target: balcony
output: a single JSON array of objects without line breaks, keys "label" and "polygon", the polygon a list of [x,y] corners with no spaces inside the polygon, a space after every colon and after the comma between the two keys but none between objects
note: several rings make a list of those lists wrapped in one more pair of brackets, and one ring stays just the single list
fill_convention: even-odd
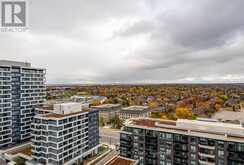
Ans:
[{"label": "balcony", "polygon": [[215,146],[203,145],[199,144],[198,146],[201,148],[213,150],[215,150]]},{"label": "balcony", "polygon": [[199,164],[202,165],[215,165],[215,163],[214,162],[210,162],[199,160]]},{"label": "balcony", "polygon": [[212,155],[204,153],[199,153],[199,156],[202,157],[210,158],[214,159],[215,157],[215,155]]}]

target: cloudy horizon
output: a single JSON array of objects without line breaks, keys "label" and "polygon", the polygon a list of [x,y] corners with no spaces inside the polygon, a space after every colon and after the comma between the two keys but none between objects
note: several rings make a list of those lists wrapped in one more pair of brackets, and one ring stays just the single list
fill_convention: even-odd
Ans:
[{"label": "cloudy horizon", "polygon": [[243,15],[244,1],[240,0],[233,1],[225,0],[191,0],[187,1],[177,0],[137,0],[133,1],[129,0],[91,0],[87,1],[63,0],[37,0],[28,2],[28,32],[18,33],[13,33],[0,32],[0,59],[9,60],[26,61],[31,62],[33,67],[47,68],[47,84],[79,83],[83,84],[94,83],[237,83],[244,82],[244,19]]}]

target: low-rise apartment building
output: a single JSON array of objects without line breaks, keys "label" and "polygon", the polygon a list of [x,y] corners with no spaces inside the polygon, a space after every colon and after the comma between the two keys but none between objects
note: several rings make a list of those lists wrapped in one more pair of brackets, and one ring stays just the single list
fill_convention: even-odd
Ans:
[{"label": "low-rise apartment building", "polygon": [[119,115],[119,113],[121,109],[121,105],[119,104],[101,104],[103,105],[94,106],[91,108],[98,110],[99,114],[99,117],[104,119],[104,122],[107,123],[111,120],[109,119],[111,119],[117,115]]},{"label": "low-rise apartment building", "polygon": [[181,119],[174,121],[151,119],[130,119],[125,122],[125,125],[120,134],[120,155],[132,159],[139,160],[139,165],[218,165],[244,165],[244,130],[243,125],[218,122],[214,120],[187,120]]},{"label": "low-rise apartment building", "polygon": [[143,118],[148,117],[150,116],[150,112],[148,106],[130,106],[128,107],[122,108],[119,114],[120,119],[124,120],[132,118],[136,118],[140,117]]},{"label": "low-rise apartment building", "polygon": [[82,162],[83,157],[93,153],[96,153],[99,146],[99,130],[98,115],[98,111],[94,110],[82,110],[81,104],[77,103],[64,103],[62,104],[55,104],[53,107],[53,112],[36,115],[34,118],[32,126],[32,156],[36,162],[44,164],[57,165],[71,165],[77,163]]}]

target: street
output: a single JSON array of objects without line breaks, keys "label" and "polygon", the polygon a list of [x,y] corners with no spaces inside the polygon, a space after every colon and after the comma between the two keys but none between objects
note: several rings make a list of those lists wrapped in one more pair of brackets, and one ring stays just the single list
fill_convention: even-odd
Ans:
[{"label": "street", "polygon": [[100,142],[103,143],[110,145],[114,145],[119,144],[120,136],[120,130],[111,129],[107,128],[101,128],[99,129],[100,133],[99,132],[100,136]]}]

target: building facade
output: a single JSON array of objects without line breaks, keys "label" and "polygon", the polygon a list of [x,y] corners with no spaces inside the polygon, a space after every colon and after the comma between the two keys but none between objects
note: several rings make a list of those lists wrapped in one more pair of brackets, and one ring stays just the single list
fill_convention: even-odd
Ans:
[{"label": "building facade", "polygon": [[38,106],[42,105],[45,100],[45,69],[33,68],[30,63],[17,62],[0,60],[0,148],[4,147],[30,139],[30,135],[31,129],[30,127],[32,119],[34,115],[34,108]]},{"label": "building facade", "polygon": [[99,144],[99,114],[97,110],[93,109],[92,111],[89,111],[88,116],[88,149],[91,149],[95,147]]},{"label": "building facade", "polygon": [[119,104],[104,104],[100,105],[91,107],[99,111],[99,117],[104,119],[106,125],[110,120],[111,119],[117,115],[119,116],[119,113],[121,109],[121,105]]},{"label": "building facade", "polygon": [[40,114],[35,116],[33,121],[32,128],[32,150],[33,154],[32,156],[36,162],[44,164],[57,165],[70,165],[81,162],[84,157],[97,151],[98,146],[99,148],[99,135],[98,112],[95,110],[82,110],[81,104],[77,103],[64,103],[62,104],[54,105],[54,109],[52,113]]},{"label": "building facade", "polygon": [[140,118],[145,118],[150,116],[150,112],[148,106],[129,106],[131,107],[122,108],[119,114],[120,119],[124,120],[132,118],[137,118],[142,117]]},{"label": "building facade", "polygon": [[244,129],[242,125],[222,123],[214,121],[191,121],[185,120],[171,121],[147,119],[135,119],[127,121],[120,135],[120,155],[132,159],[139,160],[139,165],[244,165]]}]

